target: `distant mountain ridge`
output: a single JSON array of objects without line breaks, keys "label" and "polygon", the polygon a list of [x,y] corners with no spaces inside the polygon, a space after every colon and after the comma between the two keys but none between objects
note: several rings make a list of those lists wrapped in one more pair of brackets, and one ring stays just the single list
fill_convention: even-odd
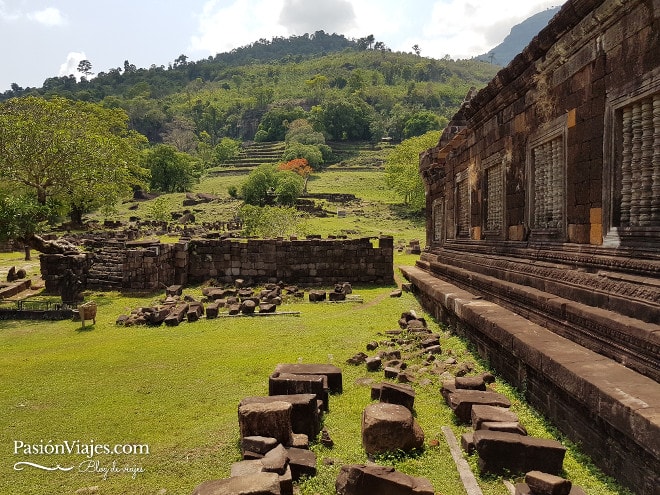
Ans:
[{"label": "distant mountain ridge", "polygon": [[519,24],[513,26],[510,32],[502,42],[486,53],[477,56],[475,59],[492,63],[503,66],[508,65],[514,57],[520,53],[530,42],[548,23],[556,13],[560,10],[561,6],[557,6],[538,13],[528,18]]}]

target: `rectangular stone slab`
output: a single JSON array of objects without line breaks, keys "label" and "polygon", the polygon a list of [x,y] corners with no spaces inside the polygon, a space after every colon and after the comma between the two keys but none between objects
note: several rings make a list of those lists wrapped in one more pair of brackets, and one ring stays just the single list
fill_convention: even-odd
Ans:
[{"label": "rectangular stone slab", "polygon": [[488,405],[508,408],[511,404],[507,397],[499,393],[486,391],[463,390],[457,389],[456,391],[448,395],[448,401],[449,405],[456,415],[459,420],[464,423],[471,423],[471,418],[473,405]]},{"label": "rectangular stone slab", "polygon": [[278,395],[305,394],[314,394],[323,404],[323,410],[328,411],[329,407],[328,390],[326,378],[324,375],[302,375],[286,373],[279,373],[275,372],[269,378],[269,396]]},{"label": "rectangular stone slab", "polygon": [[292,406],[291,418],[292,424],[292,431],[295,433],[301,433],[306,435],[311,439],[315,439],[320,430],[320,419],[315,394],[291,394],[289,395],[257,396],[245,398],[241,400],[240,405],[259,402],[276,402],[280,401],[290,403]]},{"label": "rectangular stone slab", "polygon": [[485,430],[474,431],[474,437],[475,448],[479,456],[479,466],[482,472],[499,474],[506,470],[523,473],[536,470],[555,475],[561,471],[566,450],[558,441],[525,436],[517,434]]},{"label": "rectangular stone slab", "polygon": [[343,389],[342,384],[342,372],[340,368],[336,366],[328,364],[309,364],[297,363],[295,364],[278,364],[275,369],[275,372],[284,373],[289,373],[303,375],[325,375],[327,378],[328,388],[331,393],[341,393]]},{"label": "rectangular stone slab", "polygon": [[481,424],[484,422],[518,422],[518,416],[507,408],[488,405],[477,404],[472,407],[471,420],[473,429],[477,430],[481,429]]}]

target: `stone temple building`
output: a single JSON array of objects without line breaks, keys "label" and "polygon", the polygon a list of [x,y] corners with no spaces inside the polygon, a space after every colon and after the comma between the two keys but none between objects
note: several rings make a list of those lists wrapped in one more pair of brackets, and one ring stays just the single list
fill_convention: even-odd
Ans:
[{"label": "stone temple building", "polygon": [[481,91],[471,91],[435,147],[420,154],[420,171],[426,188],[427,208],[426,249],[416,266],[404,270],[427,308],[473,341],[482,356],[596,461],[604,470],[638,493],[655,494],[660,484],[660,182],[660,6],[659,0],[569,0],[528,46]]}]

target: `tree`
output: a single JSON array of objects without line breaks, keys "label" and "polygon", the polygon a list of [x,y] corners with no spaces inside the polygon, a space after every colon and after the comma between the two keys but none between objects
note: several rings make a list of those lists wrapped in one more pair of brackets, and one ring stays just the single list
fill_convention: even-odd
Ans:
[{"label": "tree", "polygon": [[289,170],[279,171],[276,166],[269,164],[262,164],[251,172],[241,187],[241,195],[245,203],[256,206],[263,206],[276,203],[283,205],[290,205],[295,203],[295,199],[299,197],[303,189],[303,178],[299,175]]},{"label": "tree", "polygon": [[289,161],[296,159],[305,159],[312,168],[319,169],[324,162],[323,154],[319,147],[315,145],[307,145],[297,142],[293,142],[288,144],[282,156],[282,160]]},{"label": "tree", "polygon": [[255,140],[259,142],[274,141],[284,141],[288,122],[305,117],[305,112],[301,107],[289,108],[278,107],[271,110],[266,113],[261,120]]},{"label": "tree", "polygon": [[77,71],[85,76],[90,77],[93,73],[91,69],[92,69],[92,65],[90,61],[88,60],[81,60],[78,65],[77,67]]},{"label": "tree", "polygon": [[178,152],[173,146],[162,144],[145,151],[144,163],[145,167],[151,171],[150,188],[156,190],[169,193],[174,192],[187,192],[199,178],[199,171],[195,169],[190,156],[184,153]]},{"label": "tree", "polygon": [[48,217],[49,209],[46,205],[39,204],[33,196],[23,194],[19,195],[9,195],[0,197],[0,240],[8,240],[12,239],[24,243],[25,247],[25,261],[30,260],[30,248],[29,239],[44,229],[45,225],[44,219]]},{"label": "tree", "polygon": [[214,149],[215,161],[222,164],[226,163],[238,156],[240,152],[241,145],[239,141],[237,140],[226,137],[223,137]]},{"label": "tree", "polygon": [[304,187],[304,179],[294,171],[279,171],[277,175],[277,184],[275,188],[275,194],[277,203],[281,205],[292,206],[295,204],[297,198],[302,194]]},{"label": "tree", "polygon": [[[139,161],[139,147],[145,143],[145,137],[127,129],[128,118],[123,110],[105,108],[100,105],[57,97],[48,100],[30,96],[10,99],[0,104],[0,178],[31,191],[39,205],[45,206],[49,200],[55,201],[69,211],[85,202],[85,208],[96,208],[116,202],[118,198],[130,194],[132,186],[142,181],[144,171],[137,165]],[[25,239],[28,244],[34,241],[34,249],[44,248],[43,244],[33,235]]]},{"label": "tree", "polygon": [[421,111],[412,115],[406,122],[403,131],[404,138],[409,138],[422,135],[433,130],[441,130],[441,122],[439,117],[434,113],[427,111]]},{"label": "tree", "polygon": [[307,193],[307,184],[310,176],[313,170],[310,166],[305,158],[297,158],[278,165],[278,170],[283,171],[288,170],[293,172],[303,178],[303,193]]},{"label": "tree", "polygon": [[304,221],[304,215],[293,207],[269,206],[259,207],[246,204],[239,210],[239,215],[243,222],[243,230],[245,235],[254,235],[264,237],[280,237],[298,234],[302,234],[305,226]]},{"label": "tree", "polygon": [[414,52],[417,56],[420,56],[421,52],[421,50],[418,44],[414,44],[412,48]]},{"label": "tree", "polygon": [[314,116],[326,132],[335,140],[349,140],[370,139],[370,123],[373,117],[373,109],[365,102],[361,98],[354,97],[349,99],[337,99],[329,100],[319,107],[313,107]]},{"label": "tree", "polygon": [[404,203],[410,210],[417,211],[425,207],[425,189],[419,173],[419,153],[424,150],[436,145],[440,136],[440,131],[432,131],[423,135],[405,140],[394,148],[386,159],[385,170],[387,186],[394,190],[402,199]]}]

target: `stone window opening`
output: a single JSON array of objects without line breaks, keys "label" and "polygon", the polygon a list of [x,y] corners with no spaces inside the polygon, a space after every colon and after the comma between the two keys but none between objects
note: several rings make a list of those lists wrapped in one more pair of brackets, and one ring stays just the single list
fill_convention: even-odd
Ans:
[{"label": "stone window opening", "polygon": [[444,243],[445,237],[445,209],[444,198],[442,197],[437,199],[433,203],[432,207],[433,229],[433,242]]},{"label": "stone window opening", "polygon": [[468,172],[464,171],[456,175],[455,202],[455,214],[456,238],[466,239],[470,239],[471,221],[470,187],[468,177]]},{"label": "stone window opening", "polygon": [[498,153],[486,160],[483,165],[484,172],[483,211],[484,225],[483,223],[484,236],[487,238],[501,238],[504,233],[504,217],[505,191],[504,166]]},{"label": "stone window opening", "polygon": [[657,243],[660,238],[660,67],[622,89],[616,94],[608,94],[608,109],[605,122],[606,147],[603,181],[605,185],[603,201],[603,221],[606,234],[603,240],[603,247],[614,247],[628,245],[649,248],[657,248]]},{"label": "stone window opening", "polygon": [[528,193],[528,202],[527,217],[532,239],[564,241],[566,229],[566,116],[562,116],[535,133],[529,141],[527,153]]},{"label": "stone window opening", "polygon": [[619,164],[615,174],[616,187],[613,224],[621,228],[633,228],[660,227],[660,91],[623,107],[616,112],[615,117],[618,128],[616,138],[620,147]]}]

